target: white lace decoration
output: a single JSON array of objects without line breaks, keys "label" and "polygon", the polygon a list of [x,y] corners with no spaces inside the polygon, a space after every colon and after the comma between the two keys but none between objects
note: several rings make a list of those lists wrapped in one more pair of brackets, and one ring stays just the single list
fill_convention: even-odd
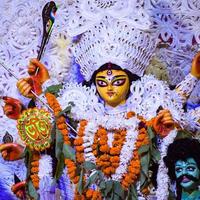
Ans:
[{"label": "white lace decoration", "polygon": [[193,110],[189,110],[187,114],[188,125],[190,130],[195,131],[197,130],[197,134],[194,136],[198,139],[200,139],[200,107],[197,107],[197,108]]},{"label": "white lace decoration", "polygon": [[170,90],[168,86],[163,82],[156,79],[152,76],[149,76],[145,75],[145,76],[141,78],[141,81],[132,82],[131,89],[130,87],[131,95],[127,100],[128,108],[129,110],[133,110],[137,113],[144,117],[145,119],[149,120],[153,117],[157,115],[158,109],[161,105],[162,109],[166,109],[170,110],[174,120],[178,122],[183,126],[185,125],[185,117],[181,102],[178,96],[175,92]]},{"label": "white lace decoration", "polygon": [[195,87],[196,85],[199,80],[190,73],[189,73],[180,84],[177,85],[176,90],[176,91],[180,97],[183,103],[185,103],[187,101],[187,97],[188,98]]},{"label": "white lace decoration", "polygon": [[157,199],[162,200],[166,200],[168,199],[169,191],[169,186],[170,182],[168,174],[168,170],[165,165],[163,159],[166,156],[168,147],[174,140],[177,134],[177,130],[172,130],[163,140],[162,144],[161,145],[160,154],[161,152],[161,158],[159,162],[159,165],[157,177],[157,183],[158,187],[156,193]]},{"label": "white lace decoration", "polygon": [[[61,105],[62,109],[66,108],[72,102],[76,105],[72,107],[72,117],[78,120],[85,119],[89,121],[94,119],[102,121],[104,118],[107,124],[108,123],[113,120],[111,116],[113,116],[120,119],[124,117],[124,113],[129,111],[133,111],[142,116],[146,119],[149,120],[157,115],[157,111],[160,106],[164,109],[168,109],[172,113],[173,119],[179,123],[184,127],[186,123],[185,115],[182,107],[182,103],[178,95],[173,91],[171,91],[165,83],[156,79],[152,76],[144,76],[138,81],[132,83],[130,90],[131,93],[128,99],[126,104],[118,109],[118,107],[110,110],[106,107],[99,101],[97,96],[95,87],[89,88],[81,85],[73,84],[66,84],[60,94],[60,96],[58,99]],[[117,120],[119,121],[114,125],[120,127],[121,120]],[[101,116],[104,115],[104,117]]]},{"label": "white lace decoration", "polygon": [[141,30],[134,26],[128,22],[122,21],[107,17],[102,19],[100,23],[94,25],[87,32],[83,33],[78,43],[72,46],[73,53],[76,59],[77,63],[79,63],[81,68],[81,73],[88,82],[90,80],[94,71],[104,64],[110,62],[120,66],[124,69],[126,69],[135,74],[142,76],[149,63],[150,60],[155,50],[157,43],[157,35],[151,31],[147,30]]},{"label": "white lace decoration", "polygon": [[85,32],[91,28],[95,24],[100,23],[105,16],[110,17],[124,21],[129,21],[132,25],[142,29],[148,29],[151,24],[150,19],[149,21],[149,16],[145,10],[141,8],[142,1],[130,0],[125,1],[121,0],[116,0],[112,1],[108,0],[96,0],[80,1],[76,0],[74,1],[70,1],[67,6],[66,13],[66,23],[68,27],[68,31],[70,36],[75,36]]},{"label": "white lace decoration", "polygon": [[[76,106],[72,106],[72,110],[71,111],[73,118],[77,119],[77,120],[93,118],[94,117],[99,113],[103,114],[103,105],[98,102],[98,98],[96,94],[96,91],[95,87],[88,88],[88,87],[72,83],[67,83],[69,84],[64,85],[59,95],[59,98],[57,98],[62,108],[63,109],[72,104],[69,103],[72,103]],[[93,115],[90,114],[92,113]]]},{"label": "white lace decoration", "polygon": [[52,160],[51,156],[47,155],[41,155],[41,157],[39,161],[39,170],[38,174],[39,178],[39,188],[38,192],[41,200],[52,199],[55,194],[53,193],[51,193],[51,189],[53,181],[53,177]]},{"label": "white lace decoration", "polygon": [[[60,6],[56,15],[55,25],[49,43],[47,47],[42,61],[47,67],[51,75],[61,80],[64,76],[70,79],[74,74],[69,72],[69,61],[65,56],[67,52],[68,38],[67,31],[70,27],[65,24],[70,24],[71,30],[75,29],[70,33],[75,35],[84,32],[107,15],[111,16],[115,18],[123,17],[124,21],[128,19],[133,22],[136,27],[140,28],[149,27],[149,18],[153,21],[154,27],[158,32],[163,41],[170,45],[169,51],[161,52],[164,62],[167,62],[169,75],[171,76],[170,82],[173,86],[179,83],[190,70],[192,57],[198,50],[198,46],[200,42],[199,32],[200,14],[200,6],[199,0],[192,0],[188,1],[182,0],[140,0],[136,1],[130,0],[112,0],[99,0],[79,1],[75,0],[63,1],[59,0],[55,2]],[[2,0],[0,8],[0,29],[0,60],[15,73],[19,78],[28,76],[27,71],[27,65],[31,57],[36,57],[42,35],[42,28],[41,11],[47,0],[32,1],[30,0]],[[1,69],[0,72],[0,86],[1,96],[6,95],[14,97],[13,94],[17,92],[15,86],[16,81],[9,73]],[[0,106],[0,123],[5,126],[0,126],[1,132],[1,138],[8,131],[17,141],[18,135],[17,130],[14,128],[15,124],[3,114],[2,108]],[[145,107],[138,109],[138,113],[144,114],[149,117],[156,114],[157,104],[151,109],[147,99],[146,103],[147,111]],[[99,110],[94,109],[96,104],[91,104],[93,108],[91,114],[85,105],[78,116],[80,119],[83,110],[88,120],[94,113],[95,117],[102,107],[99,103],[97,107]],[[171,110],[174,116],[182,122],[182,115],[178,114],[180,110],[175,106],[177,102],[165,104],[173,106]],[[144,103],[144,94],[138,97]],[[168,101],[167,95],[171,97],[171,92],[163,96]],[[152,99],[156,100],[156,102],[160,101],[151,94]],[[197,45],[194,49],[193,41],[197,41]],[[87,100],[88,109],[92,101]],[[138,108],[139,104],[129,104]],[[10,171],[15,171],[14,164]],[[73,9],[69,8],[69,4],[73,5]],[[73,19],[69,16],[73,13]],[[134,16],[129,15],[134,12]],[[143,94],[139,90],[138,94]],[[147,95],[145,98],[149,97],[149,101],[151,98]],[[20,172],[25,174],[24,170]],[[197,91],[200,91],[198,86]]]}]

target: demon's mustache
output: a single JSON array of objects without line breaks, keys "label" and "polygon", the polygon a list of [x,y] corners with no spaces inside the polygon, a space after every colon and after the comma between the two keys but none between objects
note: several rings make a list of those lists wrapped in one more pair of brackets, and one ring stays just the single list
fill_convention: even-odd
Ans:
[{"label": "demon's mustache", "polygon": [[197,178],[191,175],[185,174],[182,175],[178,178],[175,180],[180,184],[182,182],[184,177],[186,177],[186,178],[195,182],[198,182],[199,180],[199,178]]}]

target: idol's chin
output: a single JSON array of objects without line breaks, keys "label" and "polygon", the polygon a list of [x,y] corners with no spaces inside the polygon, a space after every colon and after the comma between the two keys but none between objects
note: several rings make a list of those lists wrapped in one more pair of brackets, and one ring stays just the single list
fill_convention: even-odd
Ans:
[{"label": "idol's chin", "polygon": [[190,189],[194,188],[195,183],[194,185],[194,183],[195,182],[189,179],[185,180],[187,179],[183,180],[181,183],[182,188],[183,187],[185,191],[192,190]]}]

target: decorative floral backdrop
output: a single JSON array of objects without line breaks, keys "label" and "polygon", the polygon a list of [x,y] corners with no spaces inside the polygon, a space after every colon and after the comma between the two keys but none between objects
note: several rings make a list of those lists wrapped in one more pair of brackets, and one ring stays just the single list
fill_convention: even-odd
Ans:
[{"label": "decorative floral backdrop", "polygon": [[[200,42],[200,0],[137,0],[134,6],[142,8],[144,12],[148,13],[152,20],[155,28],[159,33],[159,38],[163,43],[156,52],[156,57],[161,62],[164,67],[168,77],[168,84],[175,85],[181,81],[189,72],[192,59],[195,54],[198,50]],[[26,68],[30,58],[37,57],[37,53],[40,45],[43,30],[41,14],[43,6],[49,1],[46,0],[1,0],[0,7],[0,60],[6,67],[11,69],[18,78],[27,76]],[[58,6],[55,23],[51,37],[42,60],[50,71],[51,76],[58,77],[60,80],[77,81],[77,65],[73,65],[70,60],[71,56],[68,47],[70,40],[67,34],[66,20],[68,20],[68,15],[67,6],[76,0],[72,0],[64,1],[59,0],[55,1]],[[6,95],[15,97],[17,91],[15,85],[17,80],[0,66],[0,96]],[[16,139],[17,132],[14,121],[4,117],[2,108],[0,106],[0,142],[7,131]],[[95,12],[91,8],[105,7],[105,10],[112,3],[118,2],[119,8],[124,7],[131,1],[117,0],[89,0],[91,1],[82,0],[91,4],[90,12]],[[200,84],[198,84],[195,91],[193,92],[191,101],[196,102],[200,102]],[[150,71],[158,71],[158,67],[155,63]],[[141,18],[137,20],[146,20]]]}]

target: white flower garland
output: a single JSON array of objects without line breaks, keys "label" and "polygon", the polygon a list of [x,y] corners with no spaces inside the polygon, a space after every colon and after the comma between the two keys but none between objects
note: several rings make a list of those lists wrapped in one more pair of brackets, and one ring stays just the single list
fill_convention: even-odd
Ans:
[{"label": "white flower garland", "polygon": [[[97,132],[100,125],[106,129],[107,130],[111,130],[114,126],[116,130],[117,129],[126,129],[127,131],[125,142],[123,146],[119,158],[120,156],[120,160],[119,167],[116,169],[116,173],[112,175],[112,179],[118,181],[122,178],[123,174],[126,173],[128,163],[129,163],[132,158],[133,154],[131,153],[133,152],[135,148],[135,144],[138,136],[138,132],[137,128],[140,121],[140,120],[135,117],[129,118],[131,119],[126,119],[124,114],[118,116],[119,123],[116,124],[116,117],[106,116],[103,118],[96,120],[89,121],[87,125],[86,124],[85,133],[83,138],[84,144],[83,142],[84,150],[84,155],[85,161],[89,161],[95,163],[96,159],[92,151],[92,145],[94,141],[94,136],[96,132]],[[80,124],[79,123],[78,128],[80,128]]]},{"label": "white flower garland", "polygon": [[39,188],[38,192],[41,200],[52,199],[54,194],[51,193],[51,189],[53,181],[52,166],[52,157],[48,155],[42,155],[39,161],[39,171],[38,175],[40,180],[39,183]]},{"label": "white flower garland", "polygon": [[90,121],[85,128],[85,134],[83,138],[84,144],[83,143],[84,149],[84,155],[85,161],[87,161],[94,162],[95,164],[96,159],[92,152],[92,145],[94,141],[94,136],[98,129],[98,125],[95,123],[91,121]]},{"label": "white flower garland", "polygon": [[164,138],[162,143],[161,146],[161,151],[160,149],[161,154],[161,158],[159,162],[159,167],[157,177],[157,183],[158,187],[156,193],[157,199],[162,200],[168,200],[169,190],[169,178],[167,172],[168,174],[168,170],[165,165],[163,158],[166,156],[168,147],[174,140],[177,134],[177,129],[170,131],[170,133]]},{"label": "white flower garland", "polygon": [[[112,179],[118,181],[120,181],[121,180],[124,173],[126,173],[127,168],[128,164],[132,158],[133,157],[133,153],[132,153],[135,149],[135,145],[138,135],[138,131],[135,130],[135,127],[132,127],[134,128],[128,130],[127,133],[126,137],[126,141],[122,148],[120,155],[120,162],[119,166],[116,170],[115,174],[112,175]],[[134,125],[135,125],[137,121],[136,120]]]},{"label": "white flower garland", "polygon": [[53,178],[52,175],[52,160],[51,156],[47,155],[42,155],[39,161],[39,170],[38,174],[40,181],[43,177],[47,176]]}]

